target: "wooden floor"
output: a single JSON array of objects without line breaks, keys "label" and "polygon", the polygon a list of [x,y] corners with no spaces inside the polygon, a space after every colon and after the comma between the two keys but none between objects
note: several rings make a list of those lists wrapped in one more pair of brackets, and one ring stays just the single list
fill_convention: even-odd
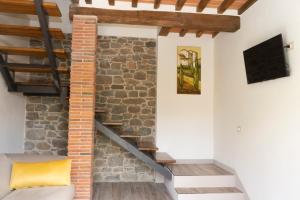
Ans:
[{"label": "wooden floor", "polygon": [[228,175],[232,175],[231,173],[213,164],[176,164],[172,165],[168,165],[168,167],[172,172],[175,176],[213,176]]},{"label": "wooden floor", "polygon": [[214,187],[210,188],[176,188],[176,192],[179,194],[202,194],[219,193],[241,193],[241,191],[239,189],[231,187],[219,187],[213,188]]},{"label": "wooden floor", "polygon": [[146,183],[96,183],[94,186],[94,191],[93,200],[172,200],[172,198],[170,197],[164,184]]}]

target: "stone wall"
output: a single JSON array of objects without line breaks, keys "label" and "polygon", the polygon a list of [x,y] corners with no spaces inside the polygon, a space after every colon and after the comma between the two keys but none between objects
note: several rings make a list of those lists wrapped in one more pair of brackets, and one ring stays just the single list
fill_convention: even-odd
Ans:
[{"label": "stone wall", "polygon": [[25,141],[25,153],[43,154],[66,155],[67,153],[66,146],[67,148],[68,122],[68,112],[62,105],[59,98],[55,97],[26,97],[26,118]]},{"label": "stone wall", "polygon": [[[102,116],[102,120],[115,121],[123,121],[122,131],[134,133],[141,135],[143,140],[155,140],[155,123],[156,101],[156,41],[152,39],[105,37],[99,37],[98,42],[99,47],[98,54],[97,77],[97,91],[96,108],[104,108],[108,111],[106,115]],[[98,133],[96,137],[94,179],[95,182],[111,181],[154,181],[155,175],[153,171],[133,156],[106,138],[102,134]]]},{"label": "stone wall", "polygon": [[[68,108],[63,107],[59,97],[44,97],[30,96],[26,98],[26,111],[25,134],[25,153],[44,154],[67,155],[68,120]],[[64,48],[68,54],[70,54],[71,48],[71,36],[69,33],[64,41],[54,41],[54,48]],[[21,77],[28,81],[37,82],[35,81],[45,82],[51,79],[50,75],[42,74],[30,74],[30,76]],[[32,57],[30,59],[30,63],[35,64],[48,64],[48,59],[43,59]],[[30,42],[30,46],[37,48],[43,47],[43,42],[39,40],[33,39]],[[70,68],[70,55],[68,60],[59,60],[58,62],[59,66]],[[61,81],[68,81],[68,76],[61,76]]]},{"label": "stone wall", "polygon": [[[99,116],[101,120],[120,121],[124,124],[121,129],[124,131],[134,132],[140,135],[143,140],[155,140],[156,86],[156,41],[152,39],[133,38],[121,37],[98,37],[97,74],[97,85],[96,108],[106,108],[108,111],[106,115]],[[68,111],[62,107],[57,97],[27,97],[26,128],[26,139],[25,148],[27,153],[59,154],[66,155]],[[94,182],[155,181],[155,172],[133,156],[108,139],[100,133],[96,133],[95,139]],[[63,46],[70,53],[70,43],[71,37],[69,34],[63,43],[55,42],[57,47]],[[37,47],[42,45],[40,41],[35,40],[31,42],[32,46]],[[36,63],[47,62],[44,60],[31,59],[31,62]],[[70,66],[70,60],[64,62],[60,62],[61,65]],[[33,77],[40,78],[44,76]]]}]

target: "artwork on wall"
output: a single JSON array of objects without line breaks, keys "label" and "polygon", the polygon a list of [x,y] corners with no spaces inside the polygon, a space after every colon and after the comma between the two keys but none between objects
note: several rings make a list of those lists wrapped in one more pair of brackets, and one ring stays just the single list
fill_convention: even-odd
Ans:
[{"label": "artwork on wall", "polygon": [[177,46],[177,94],[201,94],[201,48],[199,47]]}]

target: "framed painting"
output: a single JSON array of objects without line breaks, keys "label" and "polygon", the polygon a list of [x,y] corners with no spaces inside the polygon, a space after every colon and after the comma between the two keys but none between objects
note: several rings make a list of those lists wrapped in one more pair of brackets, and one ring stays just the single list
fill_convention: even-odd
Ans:
[{"label": "framed painting", "polygon": [[199,47],[182,46],[178,46],[177,49],[177,94],[201,94],[201,48]]}]

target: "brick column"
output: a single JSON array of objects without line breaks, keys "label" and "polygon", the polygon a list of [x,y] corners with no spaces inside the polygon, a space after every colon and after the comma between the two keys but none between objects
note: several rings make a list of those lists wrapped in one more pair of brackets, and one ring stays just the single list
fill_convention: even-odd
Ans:
[{"label": "brick column", "polygon": [[73,20],[72,49],[72,64],[70,82],[70,96],[69,119],[68,148],[68,155],[71,160],[72,158],[72,182],[76,188],[75,200],[90,200],[92,197],[92,190],[93,182],[92,173],[93,169],[94,133],[95,98],[96,90],[95,86],[96,74],[96,57],[97,35],[97,18],[94,16],[88,16],[76,15]]}]

